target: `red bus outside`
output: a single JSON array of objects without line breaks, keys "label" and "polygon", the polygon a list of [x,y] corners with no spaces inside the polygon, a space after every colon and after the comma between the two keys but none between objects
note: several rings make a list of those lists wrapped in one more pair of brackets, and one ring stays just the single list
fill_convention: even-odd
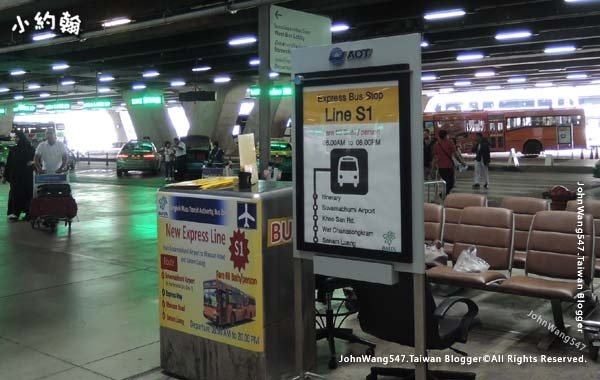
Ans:
[{"label": "red bus outside", "polygon": [[435,133],[441,129],[448,130],[450,137],[456,138],[457,147],[464,153],[470,153],[475,145],[477,132],[481,132],[489,139],[491,150],[497,152],[509,151],[514,148],[518,152],[529,155],[536,155],[546,150],[586,148],[585,125],[585,115],[583,109],[533,109],[531,110],[455,112],[429,113],[424,114],[424,127]]},{"label": "red bus outside", "polygon": [[204,282],[204,308],[203,313],[206,318],[218,326],[232,326],[237,323],[255,318],[256,314],[256,303],[255,298],[232,286],[226,284],[219,280],[210,280]]}]

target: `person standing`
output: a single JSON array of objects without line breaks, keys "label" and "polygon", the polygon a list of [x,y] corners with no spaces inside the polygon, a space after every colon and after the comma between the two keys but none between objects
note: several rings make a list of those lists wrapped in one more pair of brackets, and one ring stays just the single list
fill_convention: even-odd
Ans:
[{"label": "person standing", "polygon": [[433,148],[434,144],[431,138],[430,131],[427,129],[425,129],[423,135],[423,144],[424,166],[424,179],[427,180],[434,179],[432,178],[433,174],[432,167],[433,158]]},{"label": "person standing", "polygon": [[34,159],[36,171],[40,174],[50,174],[61,173],[67,168],[68,154],[67,150],[63,143],[57,140],[54,129],[46,129],[46,140],[38,145],[35,151],[35,155]]},{"label": "person standing", "polygon": [[477,143],[473,151],[476,153],[475,161],[474,176],[474,181],[473,188],[476,189],[480,188],[480,181],[483,180],[484,184],[484,188],[487,189],[489,185],[489,164],[491,160],[489,143],[482,133],[477,133]]},{"label": "person standing", "polygon": [[437,163],[438,172],[440,176],[446,183],[446,194],[450,193],[454,187],[455,176],[453,156],[459,162],[464,165],[462,158],[457,152],[456,148],[453,142],[448,139],[448,132],[445,130],[440,130],[438,135],[439,139],[434,148],[435,160]]},{"label": "person standing", "polygon": [[22,131],[15,132],[16,146],[12,147],[9,153],[5,170],[3,174],[2,183],[10,183],[7,212],[9,220],[18,220],[22,212],[26,215],[26,219],[28,218],[30,202],[33,196],[33,162],[35,151]]},{"label": "person standing", "polygon": [[174,140],[173,148],[175,151],[175,180],[179,181],[184,180],[187,170],[187,158],[186,160],[187,154],[186,146],[177,136]]},{"label": "person standing", "polygon": [[165,180],[170,181],[174,179],[173,170],[173,165],[175,158],[175,151],[172,146],[170,141],[165,141],[163,151],[165,167]]},{"label": "person standing", "polygon": [[213,141],[212,143],[213,147],[209,155],[209,161],[211,166],[214,165],[222,165],[224,162],[224,154],[223,150],[219,147],[219,143],[217,141]]}]

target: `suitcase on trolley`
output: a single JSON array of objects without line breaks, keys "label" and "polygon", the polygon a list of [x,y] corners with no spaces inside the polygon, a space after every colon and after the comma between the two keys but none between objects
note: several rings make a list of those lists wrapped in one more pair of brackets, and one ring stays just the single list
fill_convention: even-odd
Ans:
[{"label": "suitcase on trolley", "polygon": [[71,196],[71,186],[67,183],[52,183],[50,184],[42,184],[37,186],[37,197],[54,197]]},{"label": "suitcase on trolley", "polygon": [[34,219],[46,217],[51,217],[63,219],[63,218],[72,219],[77,215],[77,204],[74,198],[68,194],[64,196],[40,196],[32,199],[30,209],[30,218]]}]

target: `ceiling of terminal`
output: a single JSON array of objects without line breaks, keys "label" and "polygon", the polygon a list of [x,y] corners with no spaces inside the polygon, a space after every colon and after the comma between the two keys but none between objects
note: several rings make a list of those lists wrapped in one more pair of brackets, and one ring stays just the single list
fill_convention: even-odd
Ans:
[{"label": "ceiling of terminal", "polygon": [[[164,89],[171,95],[177,90],[170,85],[176,78],[198,88],[212,81],[216,75],[227,74],[234,80],[256,80],[258,68],[249,64],[250,60],[258,58],[258,44],[231,46],[227,43],[231,38],[257,34],[257,8],[242,9],[260,2],[255,0],[218,1],[180,0],[0,0],[0,99],[11,100],[18,95],[37,100],[43,92],[54,98],[77,99],[96,96],[101,89],[103,96],[120,97],[119,92],[140,83]],[[424,90],[455,87],[482,88],[491,86],[514,87],[585,83],[600,80],[600,1],[554,0],[457,0],[453,1],[365,0],[299,0],[279,2],[282,6],[328,16],[335,23],[347,23],[350,29],[333,35],[334,43],[421,31],[428,46],[422,48],[424,77]],[[36,12],[44,15],[46,11],[55,16],[57,37],[42,41],[32,41],[33,35],[50,29],[49,22],[42,31],[34,29]],[[80,17],[81,29],[78,37],[59,33],[59,19],[64,11]],[[239,11],[177,21],[176,17],[196,12],[222,9],[225,4]],[[431,11],[462,9],[452,18],[431,19],[423,17]],[[114,28],[103,26],[105,21],[128,16],[132,23]],[[30,23],[21,34],[17,16]],[[158,70],[159,76],[144,79],[143,72]],[[69,68],[53,71],[52,66],[63,61]],[[210,66],[211,70],[192,72],[193,67]],[[24,69],[25,75],[10,75],[16,69]],[[99,82],[100,77],[111,76],[113,81]],[[466,52],[472,59],[462,60]]]}]

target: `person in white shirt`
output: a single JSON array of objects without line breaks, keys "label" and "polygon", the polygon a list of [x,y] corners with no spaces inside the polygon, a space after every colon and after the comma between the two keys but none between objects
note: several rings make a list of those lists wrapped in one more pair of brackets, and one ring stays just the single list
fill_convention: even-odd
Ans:
[{"label": "person in white shirt", "polygon": [[38,145],[35,154],[34,161],[36,169],[39,174],[54,174],[63,172],[67,166],[68,155],[67,150],[64,144],[56,139],[56,134],[54,129],[46,129],[46,140]]},{"label": "person in white shirt", "polygon": [[186,146],[177,136],[174,140],[173,148],[175,151],[175,180],[180,181],[185,179],[185,175],[187,170],[187,158],[186,160],[187,154]]}]

